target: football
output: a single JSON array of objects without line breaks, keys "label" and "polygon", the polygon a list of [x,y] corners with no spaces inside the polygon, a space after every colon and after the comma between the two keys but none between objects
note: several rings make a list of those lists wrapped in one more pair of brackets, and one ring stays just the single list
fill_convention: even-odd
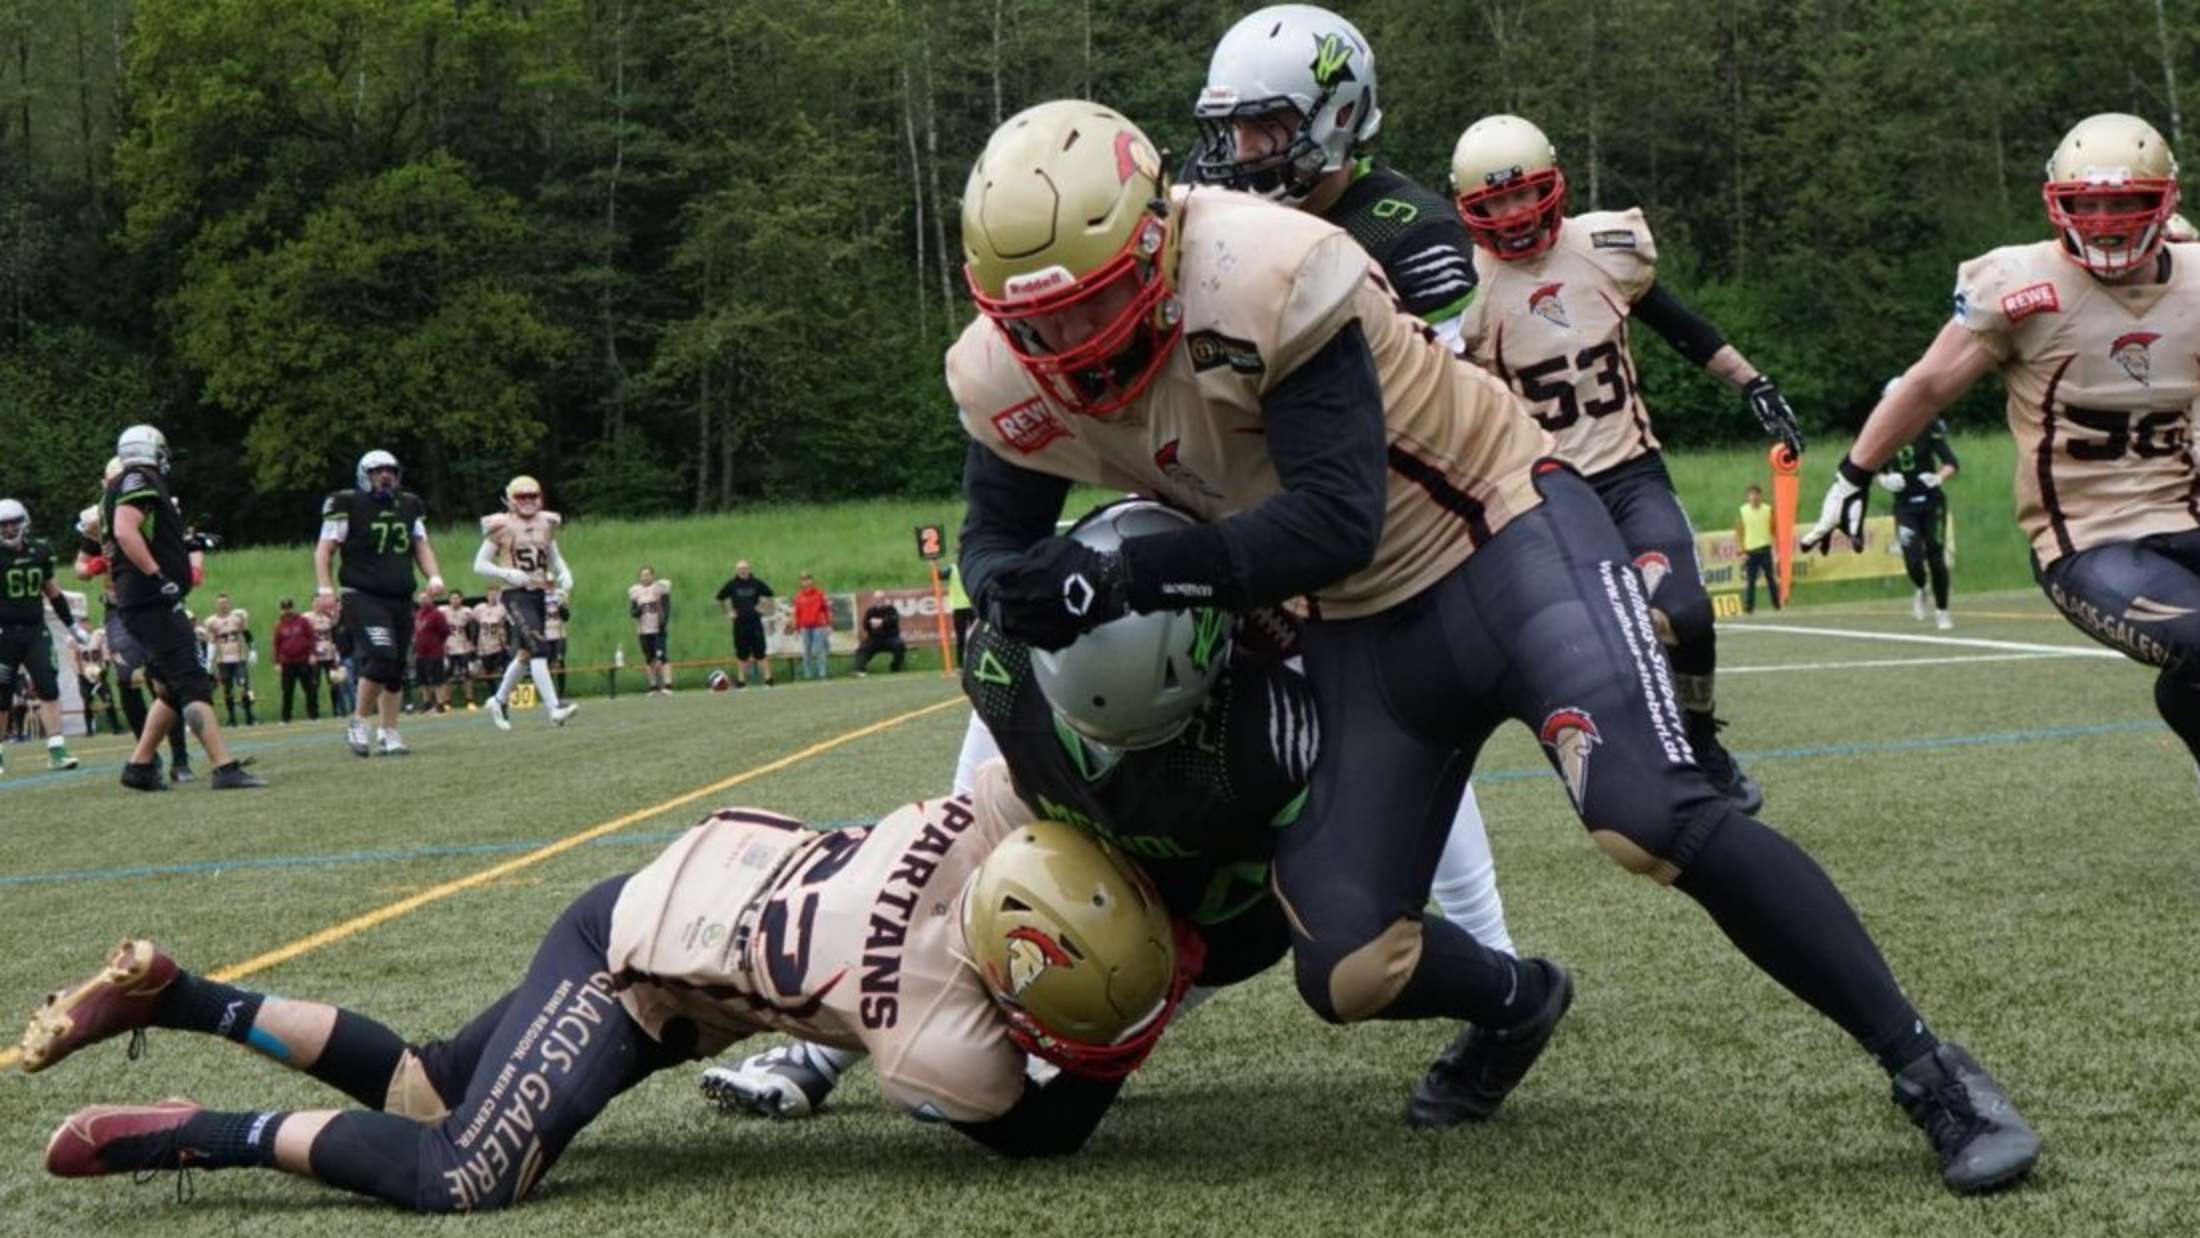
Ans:
[{"label": "football", "polygon": [[722,692],[729,691],[732,686],[732,680],[723,669],[714,669],[708,677],[708,684],[711,691],[716,692]]}]

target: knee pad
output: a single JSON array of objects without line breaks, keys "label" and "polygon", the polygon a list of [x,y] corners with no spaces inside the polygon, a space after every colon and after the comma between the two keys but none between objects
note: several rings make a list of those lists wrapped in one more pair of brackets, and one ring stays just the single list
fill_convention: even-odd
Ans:
[{"label": "knee pad", "polygon": [[1396,921],[1376,937],[1341,955],[1329,966],[1326,981],[1329,1017],[1335,1022],[1355,1022],[1372,1018],[1387,1009],[1414,973],[1422,954],[1422,931],[1419,919],[1410,917]]},{"label": "knee pad", "polygon": [[407,1047],[389,1081],[382,1108],[384,1112],[411,1119],[424,1125],[438,1125],[450,1114],[450,1107],[434,1086],[425,1065],[414,1050]]},{"label": "knee pad", "polygon": [[1740,815],[1730,802],[1716,794],[1671,808],[1661,814],[1634,814],[1623,820],[1590,824],[1590,837],[1601,852],[1628,871],[1663,885],[1672,885],[1685,871],[1687,864],[1731,817]]}]

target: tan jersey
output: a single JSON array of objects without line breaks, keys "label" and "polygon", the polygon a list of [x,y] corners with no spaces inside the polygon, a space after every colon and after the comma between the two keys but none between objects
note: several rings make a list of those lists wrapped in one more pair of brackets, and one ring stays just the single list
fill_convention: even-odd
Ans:
[{"label": "tan jersey", "polygon": [[552,641],[564,640],[567,636],[566,621],[560,614],[566,609],[566,600],[560,596],[553,594],[545,601],[543,635],[544,639]]},{"label": "tan jersey", "polygon": [[659,579],[646,586],[638,583],[629,587],[628,594],[631,604],[640,610],[635,618],[636,632],[641,635],[656,635],[664,630],[665,599],[670,594],[670,580]]},{"label": "tan jersey", "polygon": [[1551,451],[1551,439],[1524,417],[1518,400],[1489,374],[1457,362],[1422,324],[1399,309],[1371,259],[1344,232],[1312,215],[1226,190],[1176,190],[1183,207],[1179,276],[1187,334],[1147,391],[1132,405],[1103,419],[1065,413],[1043,398],[989,319],[974,320],[946,356],[947,378],[968,434],[1018,467],[1163,498],[1210,520],[1249,509],[1282,489],[1262,437],[1262,397],[1351,321],[1359,319],[1384,390],[1389,467],[1385,525],[1371,565],[1316,592],[1320,613],[1340,619],[1375,613],[1413,596],[1464,560],[1475,547],[1541,501],[1531,481],[1532,464]]},{"label": "tan jersey", "polygon": [[334,630],[338,617],[315,610],[307,612],[306,617],[314,633],[315,640],[313,657],[316,663],[334,663],[339,659],[334,639]]},{"label": "tan jersey", "polygon": [[2200,351],[2191,342],[2200,332],[2200,244],[2168,245],[2169,281],[2124,287],[2104,284],[2064,258],[2054,241],[1999,248],[1960,266],[1955,297],[1955,317],[2000,364],[2007,393],[2007,420],[2018,445],[2015,485],[2017,514],[2042,565],[2096,545],[2200,527],[2200,479],[2191,452],[2191,410],[2200,393]]},{"label": "tan jersey", "polygon": [[204,626],[213,643],[217,660],[224,664],[242,663],[247,657],[246,635],[249,625],[248,613],[241,609],[232,609],[227,615],[215,614],[207,619]]},{"label": "tan jersey", "polygon": [[475,647],[481,656],[488,656],[504,653],[506,646],[506,627],[508,616],[505,608],[500,604],[494,605],[484,602],[473,609],[472,613],[477,626]]},{"label": "tan jersey", "polygon": [[105,673],[109,647],[105,631],[102,627],[91,629],[90,643],[77,647],[77,658],[81,677],[94,680]]},{"label": "tan jersey", "polygon": [[1593,212],[1566,219],[1551,250],[1530,259],[1507,262],[1477,246],[1474,257],[1481,290],[1461,319],[1462,342],[1469,357],[1499,376],[1531,405],[1536,421],[1556,438],[1557,454],[1590,476],[1612,468],[1658,447],[1639,389],[1629,344],[1630,308],[1655,282],[1656,247],[1640,210]]},{"label": "tan jersey", "polygon": [[481,523],[483,535],[495,547],[495,562],[501,566],[519,570],[528,576],[528,588],[547,589],[553,587],[555,576],[551,562],[551,553],[562,518],[555,512],[541,511],[530,517],[521,517],[512,513],[497,513],[483,517]]},{"label": "tan jersey", "polygon": [[445,605],[440,609],[449,626],[449,633],[446,646],[446,655],[450,657],[468,657],[474,654],[474,643],[467,633],[467,627],[473,620],[473,612],[471,608],[461,605]]},{"label": "tan jersey", "polygon": [[963,962],[960,900],[965,886],[993,845],[1034,816],[1013,795],[1004,764],[981,767],[972,797],[925,801],[898,809],[870,828],[815,832],[790,819],[748,810],[722,810],[691,830],[625,884],[613,912],[608,959],[628,1011],[654,1036],[675,1016],[696,1024],[704,1053],[714,1052],[765,1029],[871,1054],[881,1089],[892,1101],[961,1121],[982,1121],[1005,1113],[1023,1092],[1024,1055],[1006,1037],[1006,1025],[975,971]]}]

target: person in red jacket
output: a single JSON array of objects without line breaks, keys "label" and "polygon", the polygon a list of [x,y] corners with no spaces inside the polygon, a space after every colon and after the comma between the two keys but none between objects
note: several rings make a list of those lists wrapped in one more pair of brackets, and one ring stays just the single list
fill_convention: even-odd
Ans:
[{"label": "person in red jacket", "polygon": [[279,616],[274,629],[275,658],[279,668],[282,695],[281,722],[287,726],[293,718],[293,700],[298,687],[302,684],[308,720],[318,720],[320,715],[318,699],[318,669],[315,662],[316,633],[312,624],[296,607],[293,598],[283,597],[279,605]]},{"label": "person in red jacket", "polygon": [[432,705],[436,713],[450,713],[450,677],[447,646],[451,631],[449,621],[432,594],[424,592],[418,595],[413,627],[413,645],[415,680],[424,695],[419,707],[424,712]]},{"label": "person in red jacket", "polygon": [[822,680],[827,674],[827,657],[831,627],[831,609],[829,599],[806,572],[800,578],[800,586],[794,600],[795,623],[801,634],[803,646],[803,677]]}]

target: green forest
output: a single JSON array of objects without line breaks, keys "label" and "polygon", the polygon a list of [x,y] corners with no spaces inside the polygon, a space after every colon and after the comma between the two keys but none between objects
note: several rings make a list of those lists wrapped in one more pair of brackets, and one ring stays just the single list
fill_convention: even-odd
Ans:
[{"label": "green forest", "polygon": [[[320,492],[348,482],[359,451],[390,447],[440,518],[490,509],[504,477],[533,471],[559,508],[585,515],[658,515],[778,500],[946,494],[957,484],[962,444],[940,377],[940,352],[970,312],[959,278],[958,196],[970,162],[998,120],[1044,98],[1083,94],[1123,109],[1165,147],[1184,150],[1210,46],[1252,4],[1173,0],[0,0],[0,490],[24,499],[50,536],[83,504],[122,424],[160,423],[177,451],[178,488],[202,525],[247,542],[309,537]],[[1523,113],[1551,133],[1569,170],[1574,210],[1642,205],[1660,239],[1664,280],[1781,382],[1815,434],[1843,436],[1937,328],[1960,259],[2044,234],[2039,170],[2063,129],[2091,111],[2146,115],[2182,150],[2181,105],[2198,77],[2199,0],[1372,0],[1342,7],[1374,44],[1385,118],[1375,154],[1438,188],[1457,132],[1491,110]],[[1750,440],[1756,427],[1731,395],[1653,341],[1639,348],[1643,382],[1669,445]],[[1978,427],[1999,417],[1991,384],[1956,411]]]}]

